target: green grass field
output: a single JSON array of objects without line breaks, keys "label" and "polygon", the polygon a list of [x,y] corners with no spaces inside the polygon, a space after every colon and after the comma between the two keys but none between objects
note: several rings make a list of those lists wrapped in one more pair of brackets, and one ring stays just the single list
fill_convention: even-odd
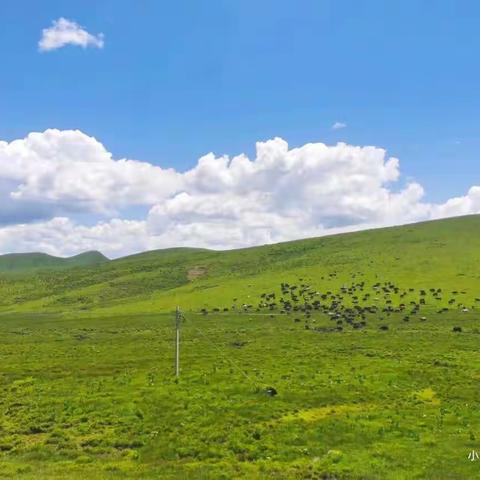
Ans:
[{"label": "green grass field", "polygon": [[[0,477],[24,479],[53,478],[280,479],[480,479],[480,461],[468,461],[469,452],[480,449],[480,299],[480,216],[474,216],[227,252],[187,249],[150,252],[90,266],[4,273],[0,275],[0,354],[3,361],[1,378]],[[174,376],[174,307],[179,303],[186,317],[181,330],[181,377],[177,383]],[[266,387],[274,387],[279,395],[267,396]]]}]

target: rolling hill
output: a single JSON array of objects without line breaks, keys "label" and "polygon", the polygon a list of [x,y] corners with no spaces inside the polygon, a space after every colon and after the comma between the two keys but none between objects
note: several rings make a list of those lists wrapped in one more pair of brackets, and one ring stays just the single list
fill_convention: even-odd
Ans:
[{"label": "rolling hill", "polygon": [[[0,355],[4,360],[0,380],[1,390],[0,477],[26,480],[63,479],[165,478],[252,479],[425,480],[478,478],[478,464],[467,459],[477,449],[480,429],[479,395],[480,216],[472,216],[224,252],[182,248],[147,252],[96,265],[0,273]],[[171,311],[179,303],[186,317],[181,323],[180,378],[175,377],[175,323]]]},{"label": "rolling hill", "polygon": [[97,265],[110,260],[101,253],[97,251],[89,251],[70,257],[64,258],[36,252],[30,253],[16,253],[0,255],[0,272],[30,272],[45,269],[61,269],[75,267],[83,267]]},{"label": "rolling hill", "polygon": [[[405,288],[438,288],[462,291],[466,301],[472,301],[480,295],[480,216],[476,215],[402,226],[365,231],[229,251],[214,251],[201,249],[179,248],[146,252],[107,262],[99,253],[89,253],[63,260],[64,264],[75,264],[79,268],[43,271],[25,272],[12,277],[4,272],[0,277],[0,308],[5,310],[38,311],[88,311],[100,313],[171,311],[178,303],[186,310],[193,310],[231,307],[234,298],[245,303],[256,302],[261,292],[278,290],[281,282],[293,282],[302,277],[318,290],[337,289],[355,279],[369,283],[392,281]],[[92,265],[81,264],[93,256],[100,261]],[[28,257],[24,260],[31,266],[37,263]],[[63,259],[55,259],[57,265]],[[16,272],[21,271],[17,263]]]}]

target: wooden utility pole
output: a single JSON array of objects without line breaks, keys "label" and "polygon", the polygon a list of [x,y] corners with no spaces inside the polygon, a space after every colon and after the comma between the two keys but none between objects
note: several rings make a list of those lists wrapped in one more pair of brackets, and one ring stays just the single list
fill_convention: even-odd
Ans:
[{"label": "wooden utility pole", "polygon": [[176,310],[176,315],[175,319],[176,327],[176,337],[175,360],[175,374],[178,379],[180,372],[180,328],[181,316],[179,307],[177,305]]}]

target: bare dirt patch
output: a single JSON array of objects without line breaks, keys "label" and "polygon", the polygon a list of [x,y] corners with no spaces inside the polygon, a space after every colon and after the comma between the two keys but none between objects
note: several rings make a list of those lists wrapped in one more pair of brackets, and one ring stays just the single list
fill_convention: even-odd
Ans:
[{"label": "bare dirt patch", "polygon": [[187,279],[191,281],[201,277],[207,273],[207,271],[206,267],[199,266],[196,266],[187,271]]}]

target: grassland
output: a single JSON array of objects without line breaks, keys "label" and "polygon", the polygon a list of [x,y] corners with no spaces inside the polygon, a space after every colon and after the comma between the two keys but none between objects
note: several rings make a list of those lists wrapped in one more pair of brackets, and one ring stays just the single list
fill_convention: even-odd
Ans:
[{"label": "grassland", "polygon": [[[64,478],[267,479],[468,479],[480,477],[480,463],[467,460],[470,450],[480,451],[480,349],[480,218],[476,216],[228,252],[186,249],[150,252],[90,267],[8,274],[0,276],[1,319],[0,332],[1,377],[0,476],[7,478]],[[173,376],[174,332],[172,309],[178,303],[183,307],[181,379],[177,382]],[[279,394],[272,397],[266,394],[266,387],[274,387]]]},{"label": "grassland", "polygon": [[[234,297],[247,303],[261,292],[279,288],[281,282],[295,282],[302,277],[318,290],[337,289],[355,279],[371,285],[377,282],[392,281],[402,287],[466,291],[465,302],[471,302],[479,295],[480,271],[480,216],[469,216],[427,223],[334,236],[224,252],[195,249],[173,249],[148,252],[89,267],[30,272],[13,276],[8,274],[0,275],[0,311],[53,312],[79,311],[102,315],[172,311],[177,303],[185,310],[196,311],[201,308],[230,307]],[[204,274],[189,281],[189,272],[201,268]],[[447,296],[439,304],[446,305]]]}]

